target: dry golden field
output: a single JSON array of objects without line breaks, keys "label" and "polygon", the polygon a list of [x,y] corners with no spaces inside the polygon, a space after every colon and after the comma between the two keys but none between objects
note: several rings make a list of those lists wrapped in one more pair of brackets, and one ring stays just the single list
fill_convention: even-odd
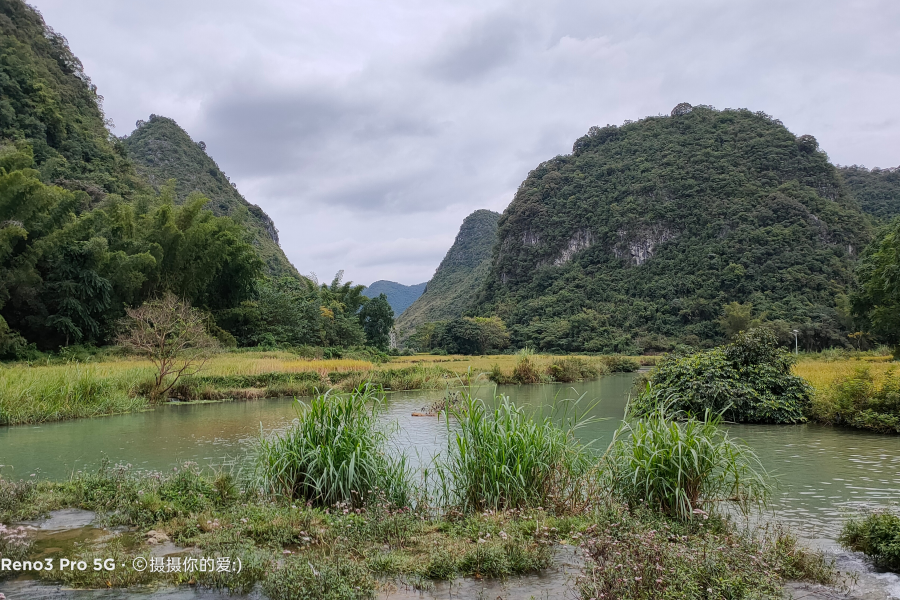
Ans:
[{"label": "dry golden field", "polygon": [[874,379],[877,386],[887,373],[898,370],[898,363],[892,361],[892,356],[869,356],[851,357],[834,360],[814,356],[801,358],[793,369],[795,374],[805,379],[818,391],[823,391],[838,379],[850,376],[861,369],[867,369]]}]

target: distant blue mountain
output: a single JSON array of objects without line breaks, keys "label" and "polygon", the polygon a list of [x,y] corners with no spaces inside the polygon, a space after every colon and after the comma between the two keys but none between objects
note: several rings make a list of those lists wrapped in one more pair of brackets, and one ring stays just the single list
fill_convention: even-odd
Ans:
[{"label": "distant blue mountain", "polygon": [[401,314],[417,299],[422,295],[425,290],[427,283],[422,283],[414,285],[405,285],[390,281],[380,280],[373,283],[363,291],[364,295],[371,298],[376,297],[381,293],[385,294],[396,318]]}]

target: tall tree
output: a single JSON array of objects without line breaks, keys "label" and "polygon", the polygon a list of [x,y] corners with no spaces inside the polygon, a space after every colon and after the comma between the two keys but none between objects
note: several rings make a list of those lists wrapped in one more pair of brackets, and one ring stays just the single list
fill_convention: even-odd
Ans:
[{"label": "tall tree", "polygon": [[394,314],[386,295],[382,293],[378,296],[369,300],[364,304],[359,313],[359,319],[366,337],[367,344],[382,350],[388,349],[390,344],[390,332],[394,324]]},{"label": "tall tree", "polygon": [[882,230],[866,251],[859,266],[857,274],[860,288],[852,297],[853,312],[868,331],[875,335],[877,339],[893,346],[895,356],[900,355],[900,216]]}]

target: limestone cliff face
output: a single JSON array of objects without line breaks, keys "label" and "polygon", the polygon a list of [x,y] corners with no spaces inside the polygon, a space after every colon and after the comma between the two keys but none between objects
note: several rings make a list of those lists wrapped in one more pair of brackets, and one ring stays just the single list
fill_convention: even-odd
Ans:
[{"label": "limestone cliff face", "polygon": [[397,320],[397,327],[403,337],[412,332],[417,325],[428,322],[457,318],[470,308],[490,269],[492,251],[496,238],[499,214],[488,210],[478,210],[469,215],[463,222],[454,242],[428,283],[424,292]]}]

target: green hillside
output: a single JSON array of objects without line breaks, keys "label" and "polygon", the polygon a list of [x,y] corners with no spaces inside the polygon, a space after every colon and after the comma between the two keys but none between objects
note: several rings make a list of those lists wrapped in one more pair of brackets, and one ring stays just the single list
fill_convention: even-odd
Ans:
[{"label": "green hillside", "polygon": [[126,194],[142,186],[135,176],[121,143],[108,132],[101,104],[102,98],[83,70],[82,63],[71,53],[65,38],[46,26],[40,14],[20,0],[0,0],[0,141],[27,143],[33,151],[34,164],[43,182],[56,184],[66,189],[87,192],[90,202],[100,201],[109,193]]},{"label": "green hillside", "polygon": [[482,209],[474,212],[465,218],[453,244],[438,267],[432,279],[428,282],[424,293],[406,310],[398,317],[396,325],[402,336],[409,334],[418,325],[428,322],[454,319],[459,317],[472,306],[475,297],[490,269],[491,252],[496,240],[497,226],[500,215],[492,211]]},{"label": "green hillside", "polygon": [[489,274],[476,306],[479,314],[497,314],[509,325],[517,345],[528,343],[545,350],[624,351],[671,348],[677,342],[706,345],[722,341],[720,321],[726,303],[753,303],[753,316],[774,322],[783,332],[798,327],[807,349],[846,343],[847,321],[841,296],[852,282],[855,258],[870,238],[870,225],[812,135],[795,136],[779,121],[762,113],[682,104],[665,117],[652,117],[618,126],[595,127],[575,142],[572,154],[553,158],[532,170],[499,221],[498,240]]},{"label": "green hillside", "polygon": [[278,233],[271,218],[258,206],[247,201],[219,168],[214,160],[206,154],[205,145],[201,142],[195,143],[185,131],[172,119],[151,114],[148,121],[140,121],[133,133],[124,140],[129,156],[135,163],[137,172],[146,178],[157,191],[170,179],[176,179],[176,198],[181,203],[193,192],[199,192],[211,199],[207,206],[218,216],[229,216],[245,225],[253,234],[253,243],[271,275],[297,275],[296,271],[282,251],[278,242]]},{"label": "green hillside", "polygon": [[375,298],[380,294],[385,294],[392,309],[395,315],[399,315],[405,311],[413,302],[421,296],[426,287],[427,283],[423,283],[412,285],[405,285],[395,282],[384,280],[379,280],[364,289],[362,294],[370,298]]},{"label": "green hillside", "polygon": [[887,221],[900,214],[900,167],[896,168],[882,169],[876,168],[870,169],[853,165],[849,167],[840,167],[839,171],[843,179],[860,205],[863,211],[879,220]]},{"label": "green hillside", "polygon": [[253,303],[260,294],[258,282],[263,270],[260,247],[254,245],[250,217],[235,213],[236,219],[217,215],[204,207],[209,201],[197,192],[179,199],[172,186],[154,186],[136,171],[124,143],[110,133],[101,106],[102,99],[61,35],[46,25],[40,13],[20,0],[0,0],[0,358],[34,358],[37,350],[54,350],[74,344],[99,345],[111,343],[126,309],[169,291],[216,316]]}]

